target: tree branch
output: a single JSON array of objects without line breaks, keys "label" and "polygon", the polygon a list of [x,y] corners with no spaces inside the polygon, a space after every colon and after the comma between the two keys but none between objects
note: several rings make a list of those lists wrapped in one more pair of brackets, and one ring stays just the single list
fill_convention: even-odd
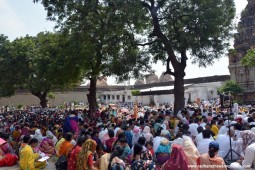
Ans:
[{"label": "tree branch", "polygon": [[151,10],[152,8],[149,4],[144,1],[141,1],[142,5],[143,6],[148,9]]},{"label": "tree branch", "polygon": [[175,76],[174,72],[171,71],[170,66],[170,57],[167,58],[166,69],[166,73],[165,71],[164,75],[169,74]]},{"label": "tree branch", "polygon": [[161,40],[165,47],[170,61],[171,61],[174,68],[178,68],[180,65],[179,61],[177,60],[175,55],[174,52],[173,48],[170,41],[169,40],[166,36],[167,35],[164,35],[160,27],[159,21],[158,19],[157,12],[158,8],[154,7],[150,12],[151,12],[151,14],[153,21],[154,31],[153,29],[154,35],[155,35]]},{"label": "tree branch", "polygon": [[159,41],[160,40],[155,40],[150,42],[149,42],[141,44],[142,43],[138,43],[135,45],[142,46],[151,45],[152,44]]},{"label": "tree branch", "polygon": [[161,0],[160,2],[159,0],[157,7],[160,8],[161,8],[166,1],[167,0]]},{"label": "tree branch", "polygon": [[152,7],[154,7],[155,3],[155,1],[154,0],[150,0],[151,6]]}]

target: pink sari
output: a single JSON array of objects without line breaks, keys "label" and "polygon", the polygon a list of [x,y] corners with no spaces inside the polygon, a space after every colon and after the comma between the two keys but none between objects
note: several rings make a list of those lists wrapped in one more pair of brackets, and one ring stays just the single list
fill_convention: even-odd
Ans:
[{"label": "pink sari", "polygon": [[51,155],[53,155],[55,152],[54,146],[54,142],[53,139],[48,138],[44,138],[41,143],[39,149],[40,147],[40,150],[46,154]]},{"label": "pink sari", "polygon": [[188,167],[189,163],[188,165],[188,160],[182,148],[183,147],[177,144],[173,144],[172,146],[172,150],[170,158],[163,165],[161,169],[162,170],[189,170],[190,168]]}]

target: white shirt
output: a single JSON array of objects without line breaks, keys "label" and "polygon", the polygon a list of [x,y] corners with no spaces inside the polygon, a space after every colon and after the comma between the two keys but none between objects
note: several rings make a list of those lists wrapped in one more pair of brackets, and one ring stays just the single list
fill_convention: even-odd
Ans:
[{"label": "white shirt", "polygon": [[[216,140],[219,144],[219,157],[220,155],[223,159],[225,157],[230,149],[230,142],[229,135],[225,134],[221,134],[220,136],[219,134]],[[237,151],[237,153],[241,154],[238,148],[240,148],[243,142],[241,139],[236,141],[234,141],[231,137],[232,149],[236,151]],[[233,154],[233,157],[236,157],[236,154]],[[229,155],[230,157],[230,154]]]},{"label": "white shirt", "polygon": [[196,143],[197,144],[204,139],[203,138],[202,132],[198,134],[195,139]]},{"label": "white shirt", "polygon": [[255,143],[254,143],[252,144],[251,144],[246,148],[245,153],[244,159],[242,163],[242,166],[246,168],[250,168],[248,166],[252,167],[250,166],[255,165]]},{"label": "white shirt", "polygon": [[197,128],[199,127],[197,123],[191,123],[189,126],[189,130],[187,130],[191,132],[191,136],[195,136],[199,134],[198,133]]},{"label": "white shirt", "polygon": [[206,125],[207,124],[203,122],[203,124],[202,122],[199,126],[203,127],[203,129]]},{"label": "white shirt", "polygon": [[[202,133],[202,132],[198,134],[195,139],[196,143],[197,144],[204,139]],[[214,140],[212,136],[209,138],[212,140]]]},{"label": "white shirt", "polygon": [[197,143],[197,148],[200,154],[201,155],[207,153],[208,153],[209,147],[209,143],[213,141],[213,140],[207,138],[205,139],[204,139]]},{"label": "white shirt", "polygon": [[222,126],[221,127],[219,131],[218,135],[222,134],[226,134],[227,133],[229,129],[224,125]]},{"label": "white shirt", "polygon": [[218,151],[219,157],[220,155],[223,159],[224,158],[230,149],[230,144],[229,135],[225,134],[220,134],[222,135],[218,135],[216,140],[219,144],[219,153]]}]

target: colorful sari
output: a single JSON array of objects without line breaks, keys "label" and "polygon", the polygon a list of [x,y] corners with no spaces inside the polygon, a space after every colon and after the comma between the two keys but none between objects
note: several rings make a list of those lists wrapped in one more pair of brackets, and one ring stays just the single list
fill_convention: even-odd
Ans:
[{"label": "colorful sari", "polygon": [[73,147],[73,143],[72,145],[71,141],[67,141],[65,140],[61,145],[59,151],[59,156],[58,154],[59,157],[63,155],[69,156],[68,155],[71,151]]},{"label": "colorful sari", "polygon": [[42,162],[39,162],[35,160],[38,159],[39,155],[38,153],[34,153],[32,147],[27,144],[22,144],[21,148],[22,148],[20,152],[20,161],[19,159],[20,169],[23,170],[34,170],[44,168],[46,165],[46,161]]},{"label": "colorful sari", "polygon": [[42,151],[44,153],[49,155],[50,156],[54,154],[55,152],[54,143],[53,139],[46,137],[48,138],[44,138],[41,143],[39,147],[40,151]]},{"label": "colorful sari", "polygon": [[11,166],[12,166],[16,165],[18,161],[18,157],[14,154],[11,154],[9,153],[7,154],[2,157],[1,156],[0,163],[0,167]]},{"label": "colorful sari", "polygon": [[12,134],[13,139],[17,142],[21,141],[20,140],[21,135],[21,131],[19,130],[17,130],[15,129]]},{"label": "colorful sari", "polygon": [[78,121],[78,117],[76,116],[67,116],[64,123],[64,128],[63,126],[64,133],[71,132],[77,134],[78,134],[79,130]]},{"label": "colorful sari", "polygon": [[0,148],[2,151],[3,155],[10,154],[15,154],[15,152],[9,143],[5,143],[1,145]]},{"label": "colorful sari", "polygon": [[61,138],[57,143],[55,147],[56,154],[59,156],[59,153],[60,147],[65,140],[64,138]]},{"label": "colorful sari", "polygon": [[165,163],[162,167],[161,170],[186,170],[191,169],[188,166],[188,160],[181,146],[176,144],[173,144],[172,146],[172,150],[170,158]]},{"label": "colorful sari", "polygon": [[93,154],[96,150],[96,147],[97,145],[95,141],[91,139],[88,139],[82,146],[82,148],[78,155],[77,159],[76,170],[89,170],[92,165],[93,167]]},{"label": "colorful sari", "polygon": [[78,155],[82,148],[81,146],[76,145],[73,150],[72,150],[68,159],[68,170],[76,170],[76,164]]},{"label": "colorful sari", "polygon": [[191,165],[195,167],[191,167],[192,170],[196,170],[198,169],[197,166],[197,160],[200,155],[196,147],[193,142],[189,137],[185,136],[183,136],[183,142],[182,144],[183,150],[188,160],[190,166]]}]

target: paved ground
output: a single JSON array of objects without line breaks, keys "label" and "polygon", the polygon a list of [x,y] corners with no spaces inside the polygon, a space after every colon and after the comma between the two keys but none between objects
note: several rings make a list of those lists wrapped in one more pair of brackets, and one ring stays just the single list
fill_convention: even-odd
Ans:
[{"label": "paved ground", "polygon": [[[50,158],[47,165],[43,170],[56,170],[55,166],[56,158],[52,157],[54,158]],[[16,166],[8,167],[1,167],[0,170],[19,170],[19,166],[17,164]]]}]

